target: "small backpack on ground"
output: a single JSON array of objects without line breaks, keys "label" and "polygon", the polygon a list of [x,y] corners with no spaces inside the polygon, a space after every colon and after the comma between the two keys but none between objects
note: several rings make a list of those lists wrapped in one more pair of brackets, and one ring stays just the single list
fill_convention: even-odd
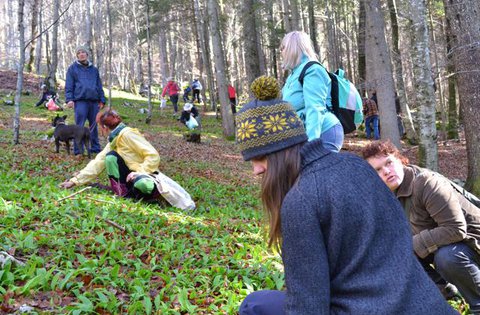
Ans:
[{"label": "small backpack on ground", "polygon": [[[356,125],[361,124],[363,120],[362,105],[362,100],[359,93],[353,84],[344,77],[344,69],[338,69],[334,74],[326,70],[331,80],[332,88],[331,86],[332,111],[341,122],[345,135],[356,130]],[[318,64],[323,67],[323,65],[316,61],[310,61],[305,65],[300,74],[299,81],[303,87],[304,76],[307,70],[312,64]]]}]

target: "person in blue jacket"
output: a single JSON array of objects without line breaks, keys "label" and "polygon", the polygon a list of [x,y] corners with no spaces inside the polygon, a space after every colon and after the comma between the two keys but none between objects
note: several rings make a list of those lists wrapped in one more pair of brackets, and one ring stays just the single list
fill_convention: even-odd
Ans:
[{"label": "person in blue jacket", "polygon": [[319,61],[313,47],[311,40],[305,32],[294,31],[287,34],[283,39],[280,47],[282,58],[283,68],[291,72],[287,79],[282,90],[282,99],[290,103],[304,123],[309,141],[321,138],[325,148],[338,153],[342,147],[344,138],[343,127],[338,119],[331,111],[331,81],[326,70],[318,64],[314,64],[308,68],[305,74],[303,85],[299,82],[299,76],[306,64],[310,61]]},{"label": "person in blue jacket", "polygon": [[279,89],[275,79],[270,77],[261,77],[253,81],[251,89],[256,99],[243,106],[236,116],[236,139],[244,160],[252,162],[253,174],[262,176],[261,196],[270,227],[267,237],[269,245],[281,251],[284,266],[286,291],[266,290],[253,292],[245,298],[240,307],[240,315],[274,315],[293,314],[297,315],[342,314],[449,315],[458,314],[445,300],[414,255],[410,227],[399,202],[369,165],[359,157],[348,153],[335,153],[324,148],[321,138],[308,142],[303,124],[290,104],[278,98]]},{"label": "person in blue jacket", "polygon": [[[74,109],[75,123],[80,126],[84,126],[88,119],[90,131],[91,152],[96,153],[101,151],[98,135],[98,129],[96,123],[96,116],[105,103],[105,97],[98,69],[88,60],[88,48],[81,46],[76,49],[76,56],[77,60],[68,68],[66,77],[65,90],[65,94],[67,106]],[[80,154],[80,150],[76,142],[74,145],[74,154]]]}]

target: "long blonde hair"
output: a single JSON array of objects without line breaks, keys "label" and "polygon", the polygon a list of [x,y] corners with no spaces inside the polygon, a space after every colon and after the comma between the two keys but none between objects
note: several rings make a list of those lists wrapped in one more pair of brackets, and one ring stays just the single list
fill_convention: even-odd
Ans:
[{"label": "long blonde hair", "polygon": [[296,182],[301,169],[301,157],[300,152],[303,142],[286,149],[266,155],[268,167],[262,178],[261,190],[261,194],[263,206],[268,218],[269,222],[268,246],[280,251],[281,241],[281,214],[280,212],[283,201],[288,192]]},{"label": "long blonde hair", "polygon": [[283,68],[291,70],[300,64],[303,55],[307,56],[310,61],[318,61],[318,57],[314,50],[312,41],[307,33],[300,31],[292,31],[284,36],[280,46],[280,50],[284,52],[282,53],[283,59]]}]

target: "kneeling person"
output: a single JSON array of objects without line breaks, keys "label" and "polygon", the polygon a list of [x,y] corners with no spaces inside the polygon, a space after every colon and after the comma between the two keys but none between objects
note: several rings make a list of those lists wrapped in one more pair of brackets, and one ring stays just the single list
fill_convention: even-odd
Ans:
[{"label": "kneeling person", "polygon": [[447,179],[438,173],[413,165],[408,164],[408,161],[391,142],[376,141],[366,146],[363,151],[363,156],[377,172],[381,178],[398,199],[402,205],[409,220],[413,236],[414,251],[436,284],[442,284],[432,276],[432,270],[429,270],[429,263],[433,262],[436,271],[443,279],[456,286],[470,306],[470,312],[480,315],[480,210],[455,189]]},{"label": "kneeling person", "polygon": [[103,133],[108,133],[108,142],[104,149],[77,175],[60,185],[63,188],[69,188],[79,185],[91,183],[102,171],[106,169],[110,182],[111,188],[115,194],[122,197],[143,198],[147,199],[156,198],[159,194],[154,182],[147,174],[157,173],[160,160],[159,154],[155,148],[143,137],[137,129],[127,127],[122,121],[120,116],[114,110],[109,110],[98,114],[97,118],[97,122]]}]

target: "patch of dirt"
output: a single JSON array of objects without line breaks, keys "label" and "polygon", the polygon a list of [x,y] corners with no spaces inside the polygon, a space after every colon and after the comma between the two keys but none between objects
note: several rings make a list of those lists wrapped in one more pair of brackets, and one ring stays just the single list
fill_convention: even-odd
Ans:
[{"label": "patch of dirt", "polygon": [[[0,70],[0,90],[7,92],[14,91],[16,90],[17,78],[17,72],[9,70]],[[25,73],[24,71],[23,91],[29,91],[33,93],[39,93],[42,82],[43,84],[44,77],[33,74]]]}]

